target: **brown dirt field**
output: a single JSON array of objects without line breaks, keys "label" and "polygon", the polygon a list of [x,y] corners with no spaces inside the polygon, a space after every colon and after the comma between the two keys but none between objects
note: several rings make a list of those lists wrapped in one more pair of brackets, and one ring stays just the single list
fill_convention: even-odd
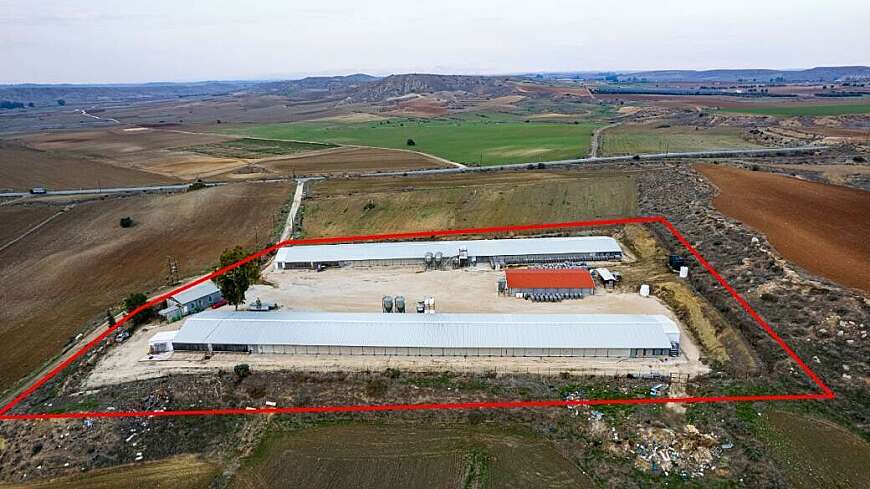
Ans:
[{"label": "brown dirt field", "polygon": [[[33,234],[4,251],[0,257],[0,276],[5,277],[0,286],[0,329],[6,341],[0,349],[0,389],[8,387],[60,351],[69,338],[82,330],[85,323],[100,316],[109,307],[120,303],[129,293],[153,290],[165,283],[167,255],[176,257],[182,277],[198,274],[213,266],[222,250],[237,245],[260,247],[271,238],[276,225],[280,225],[278,210],[292,196],[293,186],[288,184],[251,184],[231,185],[172,195],[142,195],[80,203]],[[120,228],[118,222],[123,216],[131,216],[136,224],[128,229]]]},{"label": "brown dirt field", "polygon": [[91,160],[86,157],[51,151],[42,151],[26,147],[11,141],[0,141],[0,188],[9,188],[17,190],[26,190],[35,186],[44,186],[50,188],[90,188],[114,186],[131,186],[147,184],[178,183],[177,179],[167,176],[107,164]]},{"label": "brown dirt field", "polygon": [[771,243],[787,259],[814,273],[845,285],[870,292],[870,231],[867,219],[870,214],[870,192],[844,187],[806,181],[759,171],[755,172],[719,165],[702,164],[695,167],[718,188],[720,193],[712,202],[720,211],[766,234]]},{"label": "brown dirt field", "polygon": [[162,150],[197,145],[215,143],[237,138],[218,135],[206,135],[151,129],[129,131],[121,128],[112,129],[53,133],[42,133],[19,138],[23,142],[36,149],[49,150],[60,150],[103,157],[115,157],[148,150]]},{"label": "brown dirt field", "polygon": [[449,112],[442,101],[431,97],[421,97],[413,99],[399,102],[397,110],[392,112],[400,112],[404,114],[416,114],[424,116],[440,116],[445,115]]},{"label": "brown dirt field", "polygon": [[444,167],[447,166],[437,160],[418,153],[407,151],[385,149],[343,147],[310,154],[280,158],[258,160],[255,164],[266,169],[270,172],[285,175],[330,175],[346,173],[366,172],[382,170],[393,171]]},{"label": "brown dirt field", "polygon": [[44,205],[32,205],[22,206],[4,206],[0,207],[0,237],[0,246],[16,238],[44,220],[58,212],[61,208]]},{"label": "brown dirt field", "polygon": [[184,455],[158,461],[119,466],[97,470],[83,474],[36,482],[21,484],[0,484],[0,489],[49,489],[111,489],[121,487],[128,489],[155,489],[167,487],[182,489],[198,489],[208,486],[220,473],[220,467],[192,455]]}]

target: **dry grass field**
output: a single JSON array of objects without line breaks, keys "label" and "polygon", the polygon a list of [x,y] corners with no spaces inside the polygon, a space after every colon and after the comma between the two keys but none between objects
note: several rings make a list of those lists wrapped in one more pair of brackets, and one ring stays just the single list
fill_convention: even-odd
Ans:
[{"label": "dry grass field", "polygon": [[314,183],[311,188],[312,198],[304,201],[303,231],[307,237],[380,233],[552,222],[637,215],[635,183],[630,172],[576,172],[532,173],[516,173],[398,178],[382,178],[350,181],[334,180]]},{"label": "dry grass field", "polygon": [[24,484],[0,484],[0,489],[113,489],[121,487],[128,489],[159,489],[163,488],[182,489],[201,489],[207,487],[220,473],[220,467],[194,456],[178,456],[158,461],[139,463],[134,465],[120,466],[92,471],[84,474]]},{"label": "dry grass field", "polygon": [[389,426],[353,424],[318,427],[295,432],[275,434],[267,438],[244,464],[230,485],[235,489],[353,487],[362,489],[387,487],[418,488],[547,488],[592,487],[592,481],[545,440],[529,432],[504,428],[479,427]]},{"label": "dry grass field", "polygon": [[7,188],[21,191],[37,186],[44,186],[50,188],[90,188],[116,186],[131,186],[149,184],[174,183],[179,181],[169,176],[160,175],[131,168],[126,168],[97,161],[84,155],[77,155],[62,151],[50,149],[42,150],[28,147],[13,141],[0,141],[0,188]]},{"label": "dry grass field", "polygon": [[867,460],[870,460],[870,445],[864,440],[830,421],[783,411],[768,411],[761,419],[760,432],[761,438],[770,448],[775,460],[784,468],[788,480],[798,489],[832,488],[853,489],[870,487],[870,472],[867,468]]},{"label": "dry grass field", "polygon": [[711,127],[677,126],[663,125],[665,126],[631,124],[604,130],[602,134],[601,152],[605,155],[625,155],[630,154],[699,151],[725,149],[733,149],[756,148],[761,146],[743,139],[741,128],[731,127]]},{"label": "dry grass field", "polygon": [[870,231],[866,221],[870,213],[870,193],[856,189],[806,181],[759,171],[749,171],[721,165],[704,165],[696,166],[719,190],[719,194],[714,200],[714,205],[722,212],[766,234],[771,243],[787,259],[814,273],[853,288],[870,291]]},{"label": "dry grass field", "polygon": [[426,155],[410,151],[371,148],[341,147],[338,148],[295,156],[272,158],[259,161],[255,164],[271,173],[286,175],[330,175],[379,171],[397,171],[444,167],[448,165]]},{"label": "dry grass field", "polygon": [[[261,246],[270,239],[277,221],[278,209],[289,200],[293,187],[289,184],[251,184],[231,185],[172,195],[143,195],[80,203],[36,232],[0,253],[0,276],[5,277],[0,286],[0,330],[6,340],[0,358],[0,389],[8,387],[60,351],[69,338],[81,329],[87,321],[101,316],[108,307],[118,305],[128,293],[151,290],[166,283],[167,256],[176,257],[183,277],[199,273],[213,266],[222,250],[236,245]],[[118,225],[123,216],[132,216],[135,226],[124,229]]]}]

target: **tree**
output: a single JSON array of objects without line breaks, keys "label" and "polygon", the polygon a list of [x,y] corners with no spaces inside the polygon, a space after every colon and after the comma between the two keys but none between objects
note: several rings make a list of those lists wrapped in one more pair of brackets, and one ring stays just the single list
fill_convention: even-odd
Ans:
[{"label": "tree", "polygon": [[406,142],[406,145],[409,146],[415,146],[416,144],[414,140],[410,138],[408,138]]},{"label": "tree", "polygon": [[107,310],[106,313],[106,318],[108,325],[108,327],[113,327],[116,323],[115,318],[111,311]]},{"label": "tree", "polygon": [[[212,279],[221,292],[224,299],[235,306],[238,311],[238,306],[245,301],[245,293],[252,283],[256,282],[260,277],[260,273],[258,260],[252,260],[225,273]],[[238,245],[234,248],[224,250],[220,257],[220,263],[219,268],[224,268],[233,264],[247,257],[250,253]]]},{"label": "tree", "polygon": [[29,108],[31,108],[35,107],[35,104],[32,102],[30,102],[27,104]]},{"label": "tree", "polygon": [[[147,303],[147,298],[145,294],[139,292],[130,294],[124,301],[125,310],[126,310],[128,314],[131,313],[141,306]],[[155,313],[153,308],[146,308],[133,317],[132,320],[133,325],[140,325],[146,323],[155,317]]]},{"label": "tree", "polygon": [[60,106],[64,106],[66,105],[66,101],[63,99],[59,99],[58,98],[57,103]]},{"label": "tree", "polygon": [[133,221],[131,217],[123,217],[121,218],[120,219],[120,226],[123,228],[128,228],[132,226],[133,225]]},{"label": "tree", "polygon": [[251,371],[250,366],[247,364],[239,364],[234,366],[234,373],[239,381],[251,375]]}]

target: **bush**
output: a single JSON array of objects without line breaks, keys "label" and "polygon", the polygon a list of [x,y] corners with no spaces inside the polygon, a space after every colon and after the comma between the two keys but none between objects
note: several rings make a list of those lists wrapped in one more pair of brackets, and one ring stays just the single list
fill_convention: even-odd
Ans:
[{"label": "bush", "polygon": [[406,145],[409,146],[415,146],[416,144],[417,143],[413,140],[415,139],[408,138],[406,142]]},{"label": "bush", "polygon": [[132,226],[133,225],[133,221],[131,217],[122,217],[120,220],[120,226],[123,228],[128,228]]},{"label": "bush", "polygon": [[201,179],[197,179],[196,181],[188,186],[187,191],[193,191],[202,189],[207,188],[205,184]]},{"label": "bush", "polygon": [[854,162],[858,163],[862,163],[866,162],[866,158],[865,158],[862,156],[856,156],[852,158]]},{"label": "bush", "polygon": [[401,375],[401,370],[396,368],[387,368],[384,373],[384,377],[385,376],[392,379],[396,379],[400,377]]},{"label": "bush", "polygon": [[[125,309],[127,313],[131,313],[138,308],[147,302],[147,297],[142,292],[130,294],[124,301]],[[146,323],[155,317],[156,314],[153,308],[146,308],[131,319],[134,326],[140,325]]]},{"label": "bush", "polygon": [[251,371],[249,364],[238,364],[233,369],[236,376],[238,380],[241,380],[251,375]]},{"label": "bush", "polygon": [[631,158],[636,161],[639,160],[640,160],[640,155],[635,155]]},{"label": "bush", "polygon": [[388,387],[387,383],[380,379],[371,379],[366,383],[365,392],[367,396],[372,397],[382,397],[386,392]]}]

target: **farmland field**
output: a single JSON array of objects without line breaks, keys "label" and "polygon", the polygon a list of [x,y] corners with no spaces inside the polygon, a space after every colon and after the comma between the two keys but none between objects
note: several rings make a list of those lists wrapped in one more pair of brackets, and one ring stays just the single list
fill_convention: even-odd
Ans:
[{"label": "farmland field", "polygon": [[407,178],[381,178],[362,181],[347,181],[331,180],[314,184],[311,188],[312,198],[304,200],[303,230],[307,237],[396,232],[565,221],[597,218],[630,216],[638,214],[634,179],[629,172],[600,173],[564,172],[560,173],[539,173]]},{"label": "farmland field", "polygon": [[658,127],[651,125],[626,125],[603,130],[601,152],[605,155],[622,155],[644,153],[682,152],[724,149],[733,149],[756,148],[761,147],[742,138],[740,129],[728,127],[715,127],[711,128],[688,126],[676,126]]},{"label": "farmland field", "polygon": [[0,207],[0,220],[3,224],[0,228],[0,247],[14,239],[49,217],[57,213],[60,209],[55,207],[44,205],[33,205],[29,206],[4,206]]},{"label": "farmland field", "polygon": [[274,434],[265,439],[250,458],[245,461],[231,484],[234,489],[337,487],[374,488],[391,487],[414,488],[421,487],[455,488],[523,488],[592,487],[592,481],[545,440],[521,429],[478,427],[388,426],[352,424],[319,427],[293,432]]},{"label": "farmland field", "polygon": [[[576,158],[586,156],[589,150],[592,132],[599,124],[588,122],[575,124],[567,123],[524,122],[515,120],[476,120],[469,118],[453,119],[393,119],[386,121],[363,123],[310,122],[241,126],[225,131],[243,136],[405,149],[412,149],[462,163],[488,165]],[[415,142],[414,147],[407,144],[409,138]]]},{"label": "farmland field", "polygon": [[779,105],[747,107],[734,107],[722,108],[721,111],[764,115],[779,117],[810,116],[830,116],[848,114],[857,114],[870,113],[870,103],[845,103],[841,104],[814,104],[792,105],[783,104]]},{"label": "farmland field", "polygon": [[162,488],[185,489],[200,489],[206,487],[219,475],[220,470],[217,465],[201,460],[194,456],[179,456],[159,461],[141,463],[130,466],[120,466],[92,471],[85,474],[70,476],[52,480],[22,484],[0,484],[0,489],[112,489],[120,487],[127,489],[158,489]]},{"label": "farmland field", "polygon": [[125,168],[100,162],[86,157],[50,150],[39,150],[27,147],[16,142],[0,141],[0,188],[19,190],[26,190],[35,186],[44,186],[50,188],[90,188],[116,186],[130,186],[150,184],[177,183],[178,179],[130,168]]},{"label": "farmland field", "polygon": [[[176,257],[182,278],[199,273],[211,267],[225,248],[237,245],[261,246],[269,240],[278,221],[277,214],[292,192],[291,184],[236,184],[173,195],[143,195],[83,202],[59,216],[38,231],[0,253],[0,273],[5,279],[0,285],[0,330],[6,339],[0,362],[0,389],[6,388],[61,350],[65,343],[91,319],[101,319],[106,309],[119,303],[131,292],[151,290],[165,284],[167,256]],[[120,229],[119,220],[125,216],[133,217],[134,227]],[[29,213],[29,206],[6,206],[4,213],[20,208]]]},{"label": "farmland field", "polygon": [[[331,175],[360,172],[389,171],[397,171],[444,167],[449,165],[429,156],[411,151],[373,148],[345,147],[338,147],[330,150],[284,157],[277,157],[256,161],[256,166],[271,174],[290,175]],[[240,173],[237,171],[228,176],[234,177]]]},{"label": "farmland field", "polygon": [[850,287],[870,291],[870,233],[866,219],[870,212],[870,193],[862,190],[814,182],[758,171],[748,171],[722,165],[704,165],[696,166],[721,191],[712,203],[723,213],[765,233],[772,244],[785,258],[814,273]]},{"label": "farmland field", "polygon": [[867,460],[870,460],[870,445],[859,437],[830,422],[797,414],[779,411],[772,411],[765,414],[761,420],[761,430],[762,438],[770,448],[775,460],[782,466],[790,482],[798,489],[833,488],[849,489],[870,487],[870,472],[867,467]]},{"label": "farmland field", "polygon": [[182,149],[218,157],[253,159],[279,155],[284,155],[328,149],[336,146],[332,145],[287,141],[265,140],[261,139],[241,138],[242,139],[231,140],[210,144],[187,147]]}]

